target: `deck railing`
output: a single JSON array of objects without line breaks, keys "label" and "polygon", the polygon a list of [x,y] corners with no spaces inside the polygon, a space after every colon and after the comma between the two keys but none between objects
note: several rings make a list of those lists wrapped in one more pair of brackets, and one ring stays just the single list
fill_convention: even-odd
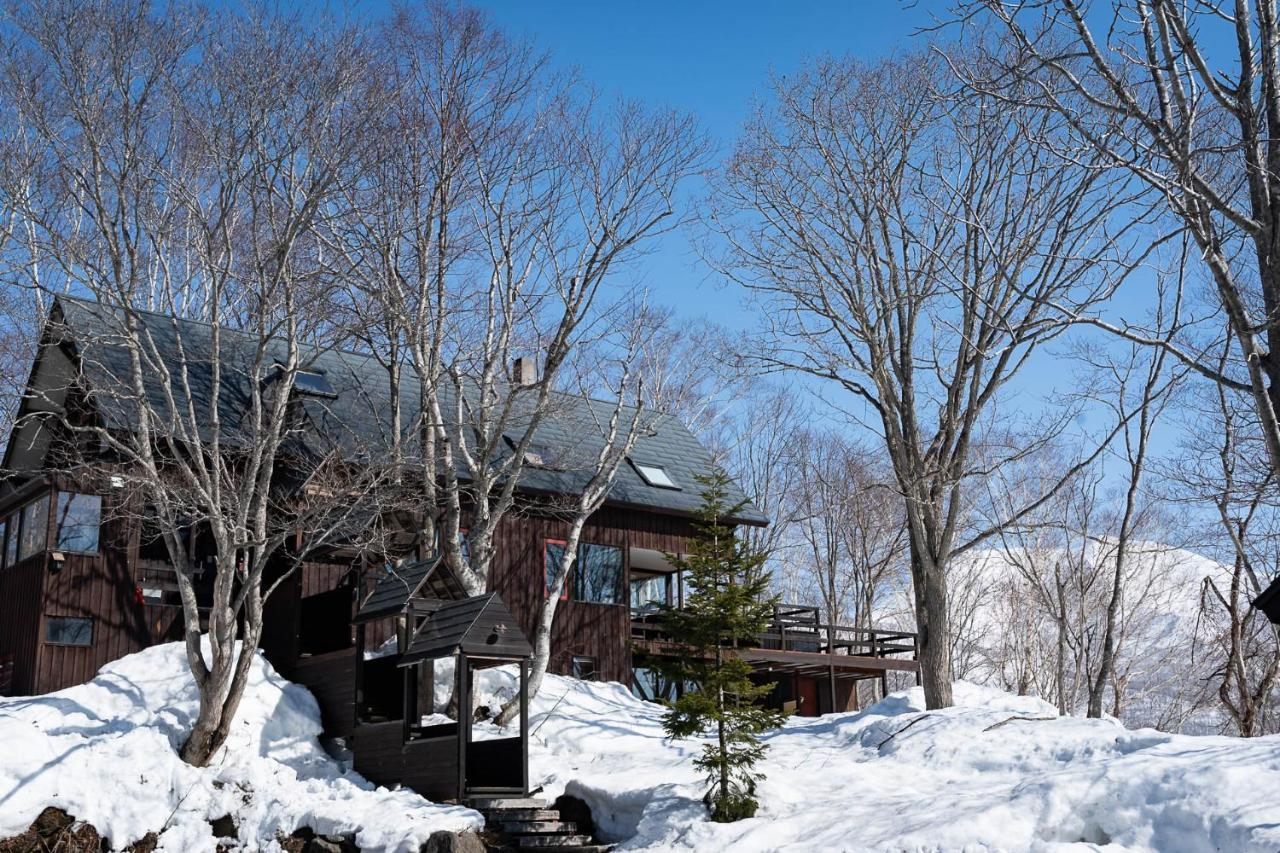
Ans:
[{"label": "deck railing", "polygon": [[[769,629],[755,635],[755,649],[880,658],[906,656],[914,660],[917,656],[917,634],[910,632],[861,628],[822,622],[817,608],[782,604],[776,605]],[[632,640],[653,644],[670,641],[661,628],[655,613],[633,613],[631,625]]]}]

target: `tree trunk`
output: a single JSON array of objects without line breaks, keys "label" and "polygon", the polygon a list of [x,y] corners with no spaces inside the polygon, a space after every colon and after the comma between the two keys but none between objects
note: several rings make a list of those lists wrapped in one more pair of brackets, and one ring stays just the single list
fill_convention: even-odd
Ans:
[{"label": "tree trunk", "polygon": [[921,555],[913,544],[913,562],[915,566],[915,589],[917,617],[919,622],[919,656],[926,706],[930,710],[947,707],[953,705],[952,676],[952,665],[949,640],[950,630],[947,609],[947,582],[944,569],[935,562]]}]

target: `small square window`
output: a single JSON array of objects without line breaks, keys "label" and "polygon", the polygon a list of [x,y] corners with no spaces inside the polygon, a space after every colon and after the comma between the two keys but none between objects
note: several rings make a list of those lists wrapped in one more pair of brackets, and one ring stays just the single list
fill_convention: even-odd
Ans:
[{"label": "small square window", "polygon": [[574,678],[581,680],[588,680],[593,681],[597,679],[597,666],[595,658],[586,656],[574,656],[572,660],[572,674]]},{"label": "small square window", "polygon": [[92,621],[87,618],[59,617],[46,617],[45,628],[45,642],[52,644],[74,646],[88,646],[92,644]]},{"label": "small square window", "polygon": [[654,487],[679,490],[681,487],[671,479],[664,467],[657,465],[637,462],[633,462],[634,467],[647,484]]}]

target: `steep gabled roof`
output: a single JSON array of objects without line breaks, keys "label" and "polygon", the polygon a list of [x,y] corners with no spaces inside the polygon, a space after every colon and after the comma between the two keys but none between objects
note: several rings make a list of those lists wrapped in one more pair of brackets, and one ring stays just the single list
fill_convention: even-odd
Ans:
[{"label": "steep gabled roof", "polygon": [[517,659],[532,656],[532,649],[513,616],[497,593],[490,593],[441,605],[430,614],[411,640],[408,649],[399,659],[398,666],[411,665],[423,660],[449,656],[459,651],[469,656],[505,659]]},{"label": "steep gabled roof", "polygon": [[[371,355],[329,348],[311,348],[303,353],[303,366],[322,375],[331,394],[298,394],[299,405],[315,435],[323,438],[324,447],[315,448],[320,456],[334,446],[350,450],[353,456],[392,444],[391,387],[386,368]],[[643,433],[636,438],[630,462],[662,467],[678,488],[665,488],[648,483],[633,464],[622,464],[605,503],[685,516],[694,515],[701,502],[696,477],[712,473],[715,464],[709,452],[677,417],[664,414],[644,415]],[[108,425],[127,431],[137,424],[136,405],[124,389],[131,374],[129,356],[121,337],[122,322],[118,312],[91,301],[62,296],[55,303],[54,316],[60,319],[65,339],[78,351],[90,396]],[[544,464],[524,466],[519,486],[524,490],[558,494],[578,494],[590,478],[590,469],[604,443],[598,426],[607,422],[614,404],[576,395],[560,394],[534,435],[534,449]],[[136,313],[167,366],[184,365],[194,405],[208,410],[213,393],[212,356],[213,326],[149,312]],[[218,408],[224,442],[235,442],[246,420],[252,380],[249,370],[257,340],[231,330],[221,330],[222,374]],[[402,411],[415,410],[421,388],[411,369],[403,371],[399,398]],[[729,502],[747,501],[735,520],[755,525],[768,521],[735,484],[728,495]],[[146,390],[150,408],[161,413],[168,411],[162,379],[149,375]],[[415,430],[407,430],[401,440],[409,447],[417,438]],[[266,357],[284,359],[284,343],[278,344],[279,353],[268,352]],[[447,399],[443,407],[447,412],[453,408]]]}]

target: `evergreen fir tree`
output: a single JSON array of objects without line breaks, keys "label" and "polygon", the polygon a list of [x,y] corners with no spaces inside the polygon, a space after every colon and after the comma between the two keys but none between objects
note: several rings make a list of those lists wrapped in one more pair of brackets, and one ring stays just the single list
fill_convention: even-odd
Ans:
[{"label": "evergreen fir tree", "polygon": [[756,635],[768,629],[776,598],[769,593],[770,577],[764,566],[767,555],[749,548],[724,521],[741,507],[726,505],[729,478],[721,472],[700,478],[702,504],[690,553],[671,559],[685,574],[684,609],[667,609],[661,618],[664,630],[684,648],[684,655],[661,666],[674,683],[688,687],[670,706],[663,724],[669,737],[680,739],[706,733],[714,735],[694,764],[706,773],[709,789],[706,799],[713,821],[728,822],[753,816],[757,810],[756,783],[763,776],[753,769],[767,750],[758,735],[781,724],[784,715],[761,706],[774,685],[753,683],[751,665],[734,654],[734,647],[757,645]]}]

